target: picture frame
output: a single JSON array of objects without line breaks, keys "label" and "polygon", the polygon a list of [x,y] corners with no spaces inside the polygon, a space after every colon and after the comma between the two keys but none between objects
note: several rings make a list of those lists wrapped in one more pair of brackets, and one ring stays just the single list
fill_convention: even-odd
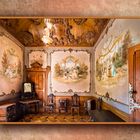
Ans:
[{"label": "picture frame", "polygon": [[[106,100],[108,101],[106,102],[113,102],[115,105],[116,107],[118,104],[122,104],[119,106],[120,108],[124,105],[125,107],[126,105],[128,109],[129,108],[129,104],[126,104],[119,101],[115,98],[111,96],[110,95],[108,92],[103,94],[98,94],[98,92],[94,94],[98,96],[96,97],[102,98]],[[23,91],[24,93],[28,93],[33,92],[34,88],[33,90],[33,84],[29,82],[24,82],[23,87]],[[114,124],[114,122],[103,122],[99,123],[101,122],[95,123],[97,122],[78,122],[78,124]],[[105,29],[104,35],[101,35],[101,39],[105,37],[107,34],[109,29],[111,28],[114,21],[114,19],[109,18],[112,21],[111,24],[110,24],[105,28],[106,30]],[[90,47],[88,46],[79,46],[81,45],[69,46],[65,45],[65,48],[69,48],[69,51],[74,51],[70,48],[74,47],[78,47],[76,48],[80,49],[80,47]],[[118,112],[121,113],[120,116],[124,117],[125,120],[125,116],[127,120],[128,119],[130,119],[128,118],[132,116],[127,116],[129,114],[122,112]],[[133,111],[136,107],[135,106],[136,102],[133,102],[134,100],[132,99],[134,98],[131,98],[129,99],[133,100],[131,103],[133,104],[131,104],[132,106],[130,107],[134,109],[132,109]],[[80,20],[75,20],[77,25],[82,23],[78,21]],[[51,65],[50,59],[49,57],[47,64],[50,65]],[[126,124],[123,122],[117,122],[117,124]],[[54,124],[53,122],[48,123],[48,122],[43,123],[46,124]],[[50,49],[49,48],[49,46],[47,49],[42,47],[45,51]],[[55,124],[61,124],[62,122],[55,122]],[[71,124],[75,124],[75,122],[70,122]],[[59,45],[61,44],[59,44],[57,45],[60,47],[63,47]],[[130,122],[126,122],[130,124],[132,123]],[[47,18],[45,17],[39,17],[42,18]],[[50,55],[51,54],[48,54],[48,58]],[[91,19],[95,19],[92,17],[92,18],[90,17]],[[50,89],[51,87],[51,82],[50,84]],[[69,91],[71,92],[72,90],[70,89]],[[117,110],[116,113],[115,111],[116,115],[118,110],[116,109]],[[66,124],[66,122],[64,122],[62,123]],[[62,17],[65,18],[67,19],[67,17]],[[53,53],[52,49],[49,53],[52,51]],[[132,94],[133,94],[132,90],[131,93]],[[96,50],[97,45],[95,48]],[[107,18],[105,18],[105,19],[109,19]],[[110,78],[112,76],[111,74]],[[54,45],[53,48],[54,50]],[[80,50],[75,50],[78,51]],[[91,61],[93,60],[92,58]],[[27,61],[26,59],[26,61],[25,64]],[[93,68],[92,66],[91,69]],[[129,92],[128,95],[129,97]],[[87,16],[86,18],[88,18]],[[94,63],[93,65],[95,65]],[[24,123],[26,123],[25,121]],[[111,106],[110,107],[111,109]]]},{"label": "picture frame", "polygon": [[29,93],[33,92],[33,83],[29,82],[24,82],[23,85],[23,93]]}]

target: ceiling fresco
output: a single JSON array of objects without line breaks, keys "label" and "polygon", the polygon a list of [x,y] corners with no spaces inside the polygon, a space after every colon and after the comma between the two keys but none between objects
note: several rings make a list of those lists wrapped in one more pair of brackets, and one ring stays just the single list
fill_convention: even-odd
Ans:
[{"label": "ceiling fresco", "polygon": [[15,18],[11,19],[0,19],[0,25],[2,26],[15,37],[25,46],[33,47],[46,46],[85,46],[89,47],[90,46],[94,46],[94,45],[105,28],[109,20],[110,19],[82,18],[52,18],[48,19],[40,18]]}]

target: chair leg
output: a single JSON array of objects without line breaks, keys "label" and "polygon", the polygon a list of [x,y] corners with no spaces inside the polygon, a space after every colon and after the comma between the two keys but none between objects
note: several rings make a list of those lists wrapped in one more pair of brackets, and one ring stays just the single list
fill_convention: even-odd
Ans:
[{"label": "chair leg", "polygon": [[71,108],[71,115],[73,115],[73,108]]}]

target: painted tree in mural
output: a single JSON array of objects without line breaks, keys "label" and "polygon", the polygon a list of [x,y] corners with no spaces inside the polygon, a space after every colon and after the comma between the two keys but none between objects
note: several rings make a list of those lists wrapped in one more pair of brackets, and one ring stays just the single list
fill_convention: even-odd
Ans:
[{"label": "painted tree in mural", "polygon": [[128,30],[124,36],[124,39],[122,41],[122,45],[119,49],[117,53],[115,53],[112,59],[113,61],[114,66],[117,68],[121,67],[125,64],[127,64],[128,56],[127,58],[128,52],[128,48],[131,46],[132,42],[131,36],[129,31]]},{"label": "painted tree in mural", "polygon": [[22,67],[21,61],[18,61],[17,73],[18,73],[20,77],[22,76],[21,73],[22,70],[21,65]]},{"label": "painted tree in mural", "polygon": [[10,79],[14,78],[21,77],[21,63],[19,57],[16,53],[14,49],[12,48],[8,49],[3,52],[1,63],[2,63],[2,69],[1,74],[7,78]]},{"label": "painted tree in mural", "polygon": [[101,65],[98,61],[98,60],[97,58],[96,65],[96,76],[99,81],[101,80],[102,76],[102,69],[101,71],[102,66]]},{"label": "painted tree in mural", "polygon": [[123,34],[122,34],[113,40],[112,39],[113,44],[112,42],[113,45],[108,46],[108,49],[105,48],[107,47],[103,47],[102,50],[101,55],[100,53],[99,57],[96,62],[96,77],[98,81],[105,81],[106,83],[106,79],[107,80],[112,82],[114,78],[114,82],[116,77],[116,79],[125,75],[126,75],[127,68],[128,52],[128,48],[132,45],[132,41],[131,36],[129,30],[128,31]]},{"label": "painted tree in mural", "polygon": [[127,58],[128,60],[127,56],[128,52],[128,48],[131,46],[132,42],[131,36],[129,31],[128,30],[124,37],[122,48],[122,59],[123,63],[127,64],[125,63],[127,63]]},{"label": "painted tree in mural", "polygon": [[4,73],[5,73],[7,68],[8,68],[8,60],[6,52],[4,51],[2,59],[3,72]]},{"label": "painted tree in mural", "polygon": [[62,76],[63,74],[63,72],[58,62],[55,66],[55,77]]}]

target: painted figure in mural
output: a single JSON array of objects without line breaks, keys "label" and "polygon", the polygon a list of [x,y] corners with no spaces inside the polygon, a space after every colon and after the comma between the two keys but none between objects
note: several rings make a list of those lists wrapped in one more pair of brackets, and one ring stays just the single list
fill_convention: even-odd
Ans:
[{"label": "painted figure in mural", "polygon": [[14,51],[11,47],[11,49],[9,49],[5,51],[4,52],[2,57],[2,61],[3,71],[2,70],[3,76],[4,76],[9,79],[14,78],[16,78],[21,75],[21,63],[18,56],[15,52],[15,49]]},{"label": "painted figure in mural", "polygon": [[69,82],[69,83],[73,82],[77,82],[83,79],[86,79],[88,72],[87,73],[88,69],[87,65],[86,65],[83,63],[82,63],[76,58],[72,56],[69,56],[67,57],[66,58],[62,60],[62,62],[55,64],[55,74],[54,78],[57,80],[61,81],[62,82]]},{"label": "painted figure in mural", "polygon": [[78,79],[78,70],[75,68],[72,73],[72,79]]},{"label": "painted figure in mural", "polygon": [[113,63],[112,64],[111,70],[112,74],[112,77],[115,77],[116,75],[116,69]]},{"label": "painted figure in mural", "polygon": [[118,83],[123,83],[123,77],[127,75],[127,55],[128,47],[131,46],[131,36],[129,32],[125,32],[116,37],[112,40],[112,43],[105,43],[105,46],[103,46],[97,58],[96,65],[96,78],[100,85],[100,83],[101,83],[103,87],[113,87],[120,81],[122,81]]}]

